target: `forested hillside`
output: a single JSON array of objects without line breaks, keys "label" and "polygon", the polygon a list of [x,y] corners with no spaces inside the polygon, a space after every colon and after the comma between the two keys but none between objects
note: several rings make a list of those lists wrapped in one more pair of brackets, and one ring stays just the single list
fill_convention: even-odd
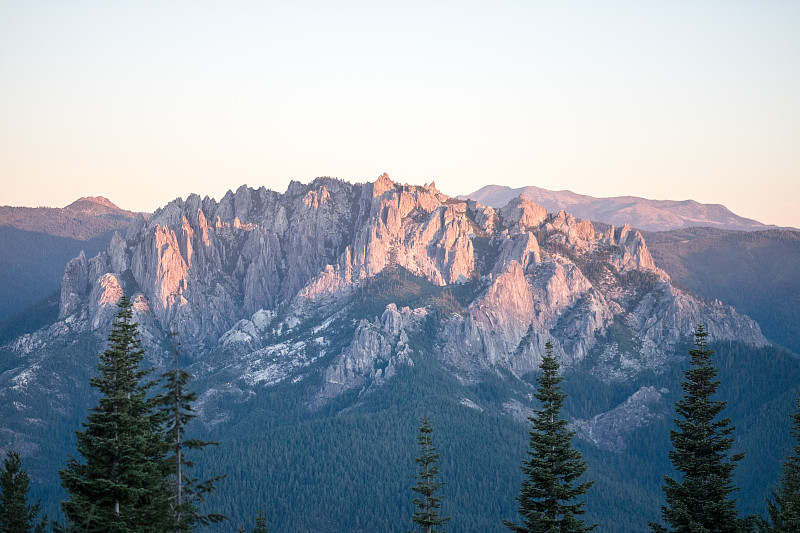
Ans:
[{"label": "forested hillside", "polygon": [[[445,515],[452,517],[447,532],[505,531],[501,519],[515,517],[517,495],[522,477],[519,466],[527,446],[529,424],[503,413],[509,389],[525,394],[531,392],[535,372],[521,382],[509,376],[489,376],[481,384],[463,385],[422,350],[412,366],[405,368],[377,394],[345,397],[316,413],[301,407],[315,392],[315,379],[259,389],[250,399],[230,402],[231,419],[209,426],[194,422],[188,434],[221,443],[196,456],[199,477],[223,473],[227,476],[206,506],[230,517],[232,524],[251,524],[258,509],[265,509],[271,531],[407,531],[411,524],[416,429],[420,415],[427,414],[435,425]],[[800,363],[794,355],[776,348],[755,349],[739,344],[715,345],[722,384],[718,396],[730,402],[726,413],[737,427],[735,450],[748,453],[735,472],[741,512],[764,514],[766,491],[776,483],[781,461],[792,445],[789,420],[800,381]],[[668,431],[674,414],[669,410],[661,420],[633,432],[624,452],[602,450],[579,436],[574,441],[588,463],[586,478],[596,482],[587,495],[587,518],[600,523],[604,532],[645,531],[647,523],[658,518],[662,502],[661,475],[671,472]],[[29,468],[34,479],[33,498],[44,497],[47,513],[58,516],[57,473],[75,445],[66,428],[77,428],[80,420],[60,420],[55,429],[63,437],[54,441],[44,440]],[[624,400],[626,392],[578,372],[566,372],[564,389],[568,394],[564,411],[569,419],[581,418]],[[672,403],[679,398],[683,362],[658,379]],[[229,531],[230,524],[209,529],[215,531]]]},{"label": "forested hillside", "polygon": [[707,228],[694,228],[667,232],[646,233],[645,237],[657,265],[668,273],[675,283],[709,299],[717,299],[736,308],[756,320],[767,338],[780,345],[800,353],[800,288],[800,230],[770,230],[750,232],[730,231]]}]

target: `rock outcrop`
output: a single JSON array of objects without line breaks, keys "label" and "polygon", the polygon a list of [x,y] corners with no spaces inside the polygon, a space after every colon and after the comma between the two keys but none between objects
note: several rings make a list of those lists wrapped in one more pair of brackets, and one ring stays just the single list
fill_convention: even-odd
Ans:
[{"label": "rock outcrop", "polygon": [[324,384],[310,406],[314,408],[352,389],[361,388],[363,392],[369,391],[368,387],[377,387],[395,374],[399,365],[413,365],[407,332],[418,328],[421,320],[427,315],[424,309],[411,310],[407,306],[399,311],[394,304],[390,304],[379,320],[371,321],[362,318],[355,332],[353,340],[324,372]]},{"label": "rock outcrop", "polygon": [[573,424],[580,437],[591,442],[600,448],[619,453],[624,451],[633,432],[637,429],[657,419],[661,419],[668,415],[672,406],[668,405],[663,396],[670,391],[663,389],[657,389],[651,386],[641,388],[620,405],[608,412],[597,415],[590,420],[576,420]]},{"label": "rock outcrop", "polygon": [[[315,406],[351,390],[366,391],[385,382],[400,365],[413,363],[408,341],[424,316],[438,324],[433,353],[463,380],[479,380],[483,372],[504,368],[519,376],[537,369],[546,341],[551,339],[564,368],[579,364],[594,352],[592,372],[605,381],[632,379],[646,370],[659,372],[672,356],[671,348],[687,337],[698,323],[705,323],[713,339],[738,339],[758,346],[766,343],[757,324],[728,307],[702,301],[671,286],[669,277],[656,267],[641,234],[627,226],[598,228],[563,211],[549,214],[541,207],[519,196],[499,210],[445,196],[431,184],[420,187],[395,183],[385,173],[373,183],[355,184],[322,177],[307,185],[292,181],[285,194],[243,186],[217,201],[195,195],[173,201],[147,218],[137,216],[124,237],[116,235],[106,251],[89,260],[82,254],[67,265],[62,285],[59,320],[86,321],[87,329],[107,331],[116,301],[124,290],[142,304],[145,336],[157,346],[168,330],[180,331],[185,352],[199,363],[212,351],[236,355],[207,365],[205,370],[226,368],[233,380],[237,372],[252,386],[286,379],[325,355],[329,358]],[[446,308],[424,303],[414,312],[390,304],[380,316],[362,315],[353,299],[360,286],[388,268],[400,269],[436,288],[464,287],[470,296]],[[331,352],[331,316],[353,316],[352,340]]]}]

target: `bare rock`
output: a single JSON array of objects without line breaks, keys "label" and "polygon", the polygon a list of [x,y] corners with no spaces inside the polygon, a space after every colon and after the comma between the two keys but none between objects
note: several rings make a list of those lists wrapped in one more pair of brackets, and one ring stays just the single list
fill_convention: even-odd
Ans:
[{"label": "bare rock", "polygon": [[532,202],[521,196],[513,199],[504,207],[499,212],[499,214],[504,226],[509,228],[513,233],[526,232],[532,228],[536,228],[547,219],[547,211],[543,207]]},{"label": "bare rock", "polygon": [[624,451],[634,431],[656,419],[661,419],[668,415],[669,407],[663,395],[669,392],[665,389],[657,389],[651,386],[646,386],[641,388],[621,404],[611,411],[597,415],[590,420],[576,420],[573,425],[577,430],[580,437],[594,444],[599,448],[620,453]]},{"label": "bare rock", "polygon": [[352,389],[360,389],[365,393],[368,385],[379,386],[393,375],[401,364],[412,365],[411,351],[408,345],[408,335],[406,330],[416,328],[426,313],[405,308],[399,311],[394,304],[389,304],[379,321],[372,322],[363,320],[359,323],[351,343],[325,372],[323,387],[309,406],[314,410],[330,400]]},{"label": "bare rock", "polygon": [[67,265],[62,280],[60,299],[59,318],[63,318],[75,312],[88,295],[90,289],[88,278],[88,263],[82,250],[78,257],[71,260]]}]

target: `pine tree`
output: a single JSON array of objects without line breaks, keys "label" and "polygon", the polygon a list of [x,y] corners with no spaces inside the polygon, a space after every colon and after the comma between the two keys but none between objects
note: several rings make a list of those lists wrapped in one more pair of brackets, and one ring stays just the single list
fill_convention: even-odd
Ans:
[{"label": "pine tree", "polygon": [[661,532],[670,531],[681,533],[697,532],[720,533],[736,532],[742,530],[744,525],[737,517],[736,502],[729,495],[737,489],[732,481],[733,471],[737,462],[743,458],[744,454],[728,455],[734,441],[731,435],[735,428],[730,425],[730,418],[718,419],[727,403],[711,399],[719,385],[716,368],[712,365],[711,358],[714,352],[707,348],[707,333],[703,325],[699,325],[694,333],[695,347],[689,351],[692,365],[685,372],[685,379],[682,384],[685,396],[675,405],[678,418],[674,420],[678,430],[670,430],[670,436],[674,449],[670,451],[669,456],[676,470],[683,475],[680,481],[664,475],[665,484],[663,488],[668,505],[662,507],[662,519],[672,526],[668,529],[656,524],[650,524],[653,531]]},{"label": "pine tree", "polygon": [[172,529],[178,532],[192,531],[198,524],[206,525],[223,521],[228,518],[216,513],[202,514],[199,508],[209,494],[216,490],[216,483],[225,477],[218,476],[206,481],[201,481],[191,476],[190,471],[194,466],[193,462],[187,458],[186,452],[192,450],[201,450],[207,446],[219,443],[184,438],[186,426],[196,416],[191,405],[198,399],[196,393],[187,389],[187,385],[192,376],[179,367],[177,333],[173,331],[174,347],[174,368],[163,374],[165,392],[158,398],[160,414],[163,420],[166,440],[170,451],[165,460],[173,488],[173,492],[171,500],[173,524]]},{"label": "pine tree", "polygon": [[43,533],[47,520],[46,516],[41,522],[35,522],[40,510],[40,503],[29,505],[26,500],[29,487],[29,477],[26,471],[22,468],[19,454],[14,451],[9,451],[4,461],[3,467],[0,471],[0,533],[29,533],[33,530],[37,533]]},{"label": "pine tree", "polygon": [[540,401],[541,407],[530,420],[532,424],[527,459],[522,462],[521,470],[525,475],[517,501],[523,526],[504,519],[504,524],[513,531],[521,533],[530,532],[585,532],[594,529],[596,525],[587,526],[579,516],[584,514],[585,501],[579,500],[592,485],[593,481],[577,482],[588,469],[579,451],[572,446],[573,433],[567,430],[567,421],[561,418],[560,412],[567,395],[560,390],[559,363],[553,355],[553,344],[549,340],[546,345],[546,353],[541,362],[537,390],[534,396]]},{"label": "pine tree", "polygon": [[761,525],[761,530],[766,533],[792,533],[800,531],[800,396],[797,398],[797,411],[792,414],[793,424],[793,434],[796,444],[790,456],[786,458],[783,465],[778,489],[773,491],[771,500],[767,501],[769,517],[771,523],[765,522]]},{"label": "pine tree", "polygon": [[436,496],[436,491],[443,487],[445,483],[437,481],[438,467],[436,463],[440,456],[436,451],[432,438],[433,428],[426,414],[421,420],[421,425],[419,429],[418,442],[420,449],[420,455],[414,459],[419,464],[419,471],[415,477],[417,481],[412,490],[421,496],[413,499],[413,503],[418,509],[412,517],[413,522],[421,526],[421,533],[445,533],[433,527],[442,525],[450,519],[450,517],[440,517],[438,511],[441,506],[441,496]]},{"label": "pine tree", "polygon": [[166,448],[153,398],[148,398],[148,392],[155,382],[144,381],[151,371],[140,368],[144,355],[138,336],[137,326],[134,322],[130,300],[123,296],[108,339],[108,348],[101,354],[97,377],[91,378],[91,385],[100,392],[99,404],[91,409],[82,431],[77,431],[77,450],[85,462],[69,456],[66,468],[60,471],[62,485],[69,494],[69,499],[62,502],[62,510],[73,527],[86,532],[161,532],[169,530],[169,495],[164,464]]},{"label": "pine tree", "polygon": [[256,527],[254,528],[253,533],[268,533],[268,530],[266,526],[266,517],[264,513],[263,509],[259,509],[258,514],[256,518]]}]

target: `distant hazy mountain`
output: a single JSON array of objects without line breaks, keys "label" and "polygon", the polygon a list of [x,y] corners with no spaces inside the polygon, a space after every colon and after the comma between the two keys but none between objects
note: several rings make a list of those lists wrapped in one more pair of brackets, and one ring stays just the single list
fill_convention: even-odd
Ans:
[{"label": "distant hazy mountain", "polygon": [[35,208],[25,207],[0,206],[0,226],[6,226],[25,231],[38,232],[53,236],[85,241],[92,239],[106,232],[125,228],[134,217],[135,213],[121,209],[104,197],[83,197],[63,208],[39,207]]},{"label": "distant hazy mountain", "polygon": [[[114,231],[124,231],[136,214],[123,210],[104,197],[89,197],[80,199],[63,208],[40,207],[36,208],[0,206],[0,303],[0,321],[7,318],[36,303],[59,289],[65,265],[82,250],[91,256],[106,248]],[[0,323],[0,340],[9,325]]]},{"label": "distant hazy mountain", "polygon": [[666,200],[652,200],[630,196],[606,198],[597,198],[568,191],[552,191],[533,186],[511,188],[506,186],[488,185],[468,195],[458,197],[464,199],[472,199],[482,204],[498,208],[507,204],[510,199],[521,196],[542,206],[549,212],[557,212],[563,209],[577,218],[608,223],[617,226],[629,225],[642,230],[651,231],[661,231],[700,226],[749,231],[765,229],[771,227],[754,220],[741,217],[733,213],[724,206],[717,204],[704,204],[691,200],[678,201]]}]

